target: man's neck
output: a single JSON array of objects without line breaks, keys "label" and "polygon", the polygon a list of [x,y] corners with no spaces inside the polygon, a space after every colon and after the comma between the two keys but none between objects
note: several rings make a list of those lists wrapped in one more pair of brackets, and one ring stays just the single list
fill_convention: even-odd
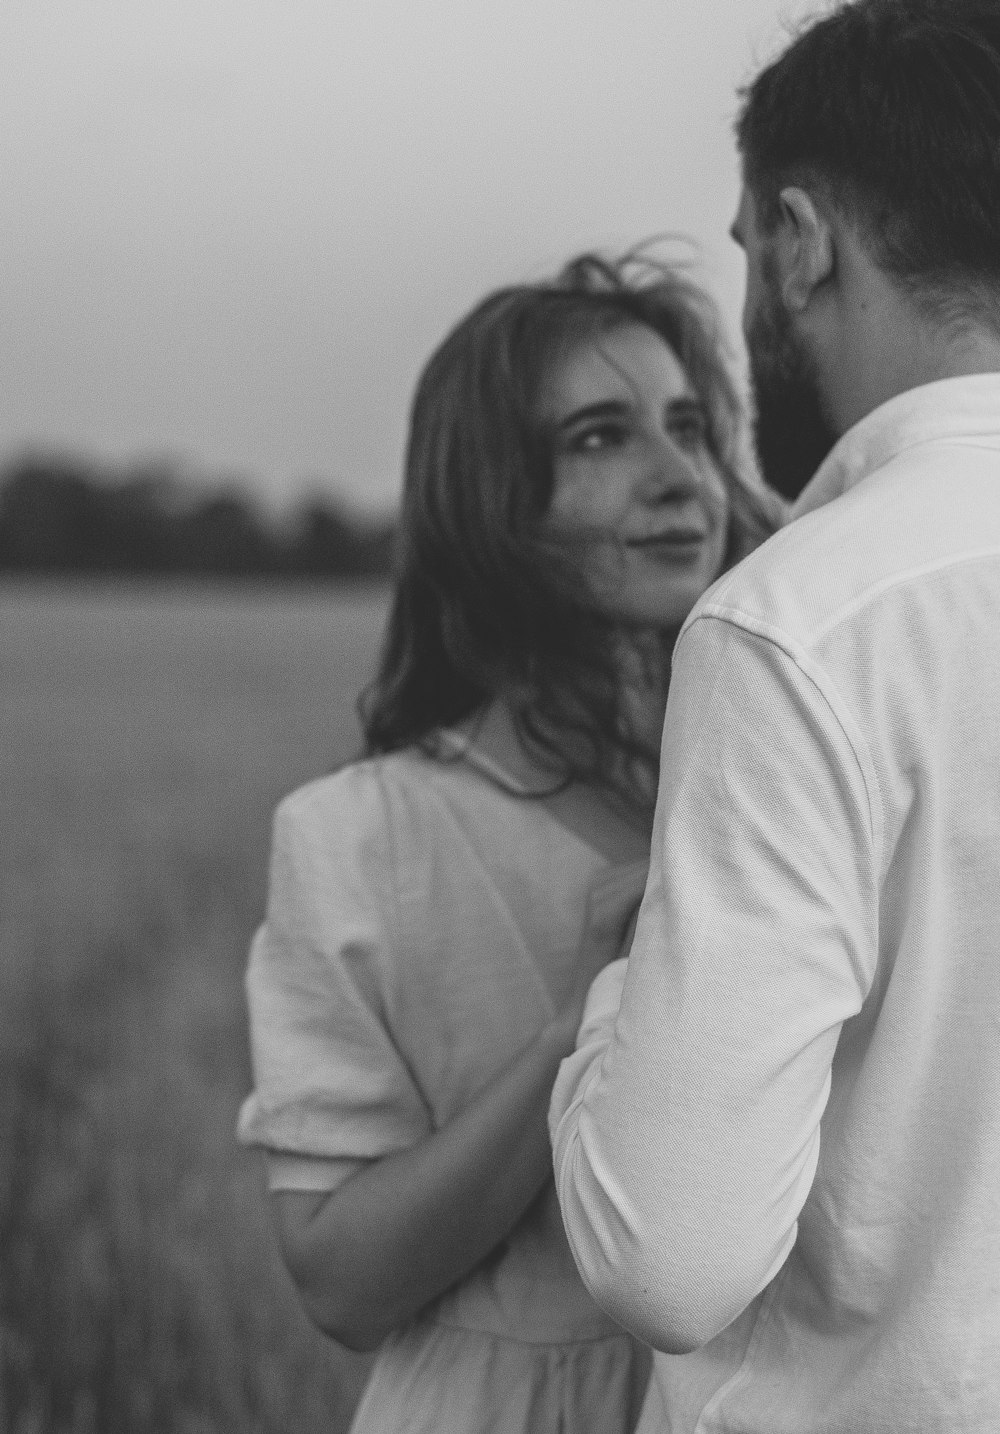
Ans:
[{"label": "man's neck", "polygon": [[879,293],[868,293],[865,303],[841,331],[842,341],[836,352],[827,355],[829,415],[838,434],[842,434],[870,412],[901,393],[940,380],[991,372],[1000,373],[1000,332],[995,328],[967,320],[942,321],[928,316],[894,286],[886,283]]}]

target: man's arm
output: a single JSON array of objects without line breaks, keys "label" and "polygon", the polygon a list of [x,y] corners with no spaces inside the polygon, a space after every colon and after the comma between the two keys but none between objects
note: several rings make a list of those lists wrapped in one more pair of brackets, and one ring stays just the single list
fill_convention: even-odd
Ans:
[{"label": "man's arm", "polygon": [[585,1282],[612,1316],[659,1349],[685,1353],[705,1343],[734,1319],[779,1270],[795,1241],[798,1217],[816,1172],[821,1117],[829,1092],[831,1064],[842,1022],[858,1011],[873,977],[876,939],[875,848],[864,746],[834,689],[802,652],[711,615],[694,621],[678,643],[666,721],[651,870],[616,1014],[613,970],[595,982],[577,1053],[562,1066],[552,1105],[556,1177],[567,1232]]}]

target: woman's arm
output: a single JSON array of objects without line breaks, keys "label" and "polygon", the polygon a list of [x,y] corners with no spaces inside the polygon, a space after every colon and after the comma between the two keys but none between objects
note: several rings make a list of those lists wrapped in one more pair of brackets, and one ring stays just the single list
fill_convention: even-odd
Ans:
[{"label": "woman's arm", "polygon": [[407,1150],[370,1162],[330,1194],[280,1191],[274,1196],[283,1255],[310,1316],[324,1331],[352,1349],[370,1349],[478,1264],[502,1240],[551,1176],[551,1151],[545,1122],[548,1102],[560,1061],[572,1051],[592,970],[588,970],[571,1003],[446,1126]]}]

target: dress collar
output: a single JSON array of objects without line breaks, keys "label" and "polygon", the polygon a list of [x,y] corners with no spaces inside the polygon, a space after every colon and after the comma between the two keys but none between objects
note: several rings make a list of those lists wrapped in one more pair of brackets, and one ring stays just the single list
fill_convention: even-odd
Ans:
[{"label": "dress collar", "polygon": [[867,414],[842,436],[788,512],[790,521],[837,498],[905,450],[929,441],[950,438],[1000,435],[1000,373],[982,373],[937,381],[902,392]]}]

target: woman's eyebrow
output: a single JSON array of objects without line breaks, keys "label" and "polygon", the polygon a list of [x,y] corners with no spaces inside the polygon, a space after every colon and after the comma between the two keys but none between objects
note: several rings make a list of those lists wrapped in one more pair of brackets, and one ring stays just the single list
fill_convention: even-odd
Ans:
[{"label": "woman's eyebrow", "polygon": [[586,405],[573,410],[557,422],[557,430],[563,430],[576,426],[579,422],[595,419],[625,416],[628,412],[628,405],[622,400],[613,400],[609,399]]}]

